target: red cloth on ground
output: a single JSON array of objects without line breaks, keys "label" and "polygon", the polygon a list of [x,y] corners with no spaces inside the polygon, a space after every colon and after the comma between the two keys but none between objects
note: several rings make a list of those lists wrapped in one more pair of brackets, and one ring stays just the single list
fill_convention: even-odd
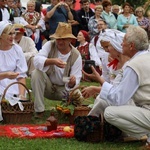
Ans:
[{"label": "red cloth on ground", "polygon": [[[0,126],[0,136],[14,138],[28,138],[32,139],[37,138],[70,138],[74,137],[74,126],[72,125],[62,124],[64,125],[59,125],[57,126],[57,130],[54,130],[49,132],[47,131],[47,127],[44,125],[10,125]],[[71,128],[70,132],[67,132],[63,131],[63,129],[65,126],[69,126]]]}]

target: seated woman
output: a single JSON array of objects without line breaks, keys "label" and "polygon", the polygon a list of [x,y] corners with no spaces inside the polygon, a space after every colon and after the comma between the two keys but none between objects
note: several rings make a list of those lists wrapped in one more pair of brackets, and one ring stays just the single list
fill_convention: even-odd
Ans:
[{"label": "seated woman", "polygon": [[45,29],[45,22],[41,16],[41,14],[40,13],[35,11],[35,1],[31,0],[27,2],[27,8],[26,12],[22,14],[22,20],[21,18],[20,23],[24,25],[26,29],[26,34],[27,36],[32,38],[35,43],[38,50],[40,50],[42,46],[41,42],[43,42],[40,39],[40,31],[44,31]]},{"label": "seated woman", "polygon": [[[26,84],[26,82],[25,77],[26,79],[27,66],[25,58],[23,53],[21,47],[14,43],[15,31],[15,29],[13,25],[7,21],[1,21],[0,24],[0,59],[0,71],[1,77],[0,86],[0,94],[1,96],[8,85],[14,82],[20,82],[24,84]],[[7,95],[10,96],[16,95],[18,96],[22,99],[24,99],[25,95],[25,89],[22,85],[14,84],[7,90],[6,97]],[[11,76],[7,76],[9,73],[6,75],[6,72],[13,72],[15,73],[11,73]],[[5,73],[6,77],[7,78],[2,77]]]},{"label": "seated woman", "polygon": [[24,35],[25,30],[23,25],[19,24],[14,24],[15,30],[16,31],[15,42],[21,47],[23,52],[26,59],[27,64],[28,68],[27,75],[30,76],[31,76],[31,73],[34,69],[33,60],[34,56],[38,53],[37,49],[36,49],[34,41],[29,37],[25,36]]},{"label": "seated woman", "polygon": [[101,16],[102,10],[103,12],[103,7],[100,5],[96,6],[95,7],[95,15],[90,18],[88,23],[88,27],[91,41],[92,39],[92,38],[99,34],[99,31],[97,27],[98,23],[98,21],[103,19]]},{"label": "seated woman", "polygon": [[138,26],[138,23],[135,16],[133,15],[135,14],[131,14],[131,5],[130,4],[126,2],[127,3],[124,3],[122,7],[123,9],[123,13],[118,15],[117,22],[117,26],[118,30],[122,31],[122,32],[126,33],[126,29],[131,25]]},{"label": "seated woman", "polygon": [[[123,55],[122,52],[122,48],[121,43],[122,45],[123,38],[125,34],[119,31],[115,30],[109,30],[105,35],[103,40],[108,41],[109,41],[108,51],[112,59],[117,60],[115,64],[111,63],[108,65],[112,64],[119,71],[117,75],[111,84],[116,85],[119,83],[122,77],[122,70],[125,66],[126,62],[130,59],[128,57]],[[91,86],[82,90],[82,93],[85,98],[92,96],[101,92],[100,91],[101,86],[97,87],[98,86]],[[101,109],[99,111],[100,103],[101,105],[101,100],[98,95],[96,99],[95,100],[94,105],[92,109],[89,113],[89,115],[98,116],[99,116]],[[84,74],[90,78],[95,78],[93,79],[97,80],[102,86],[105,81],[103,78],[98,76],[98,74],[94,68],[92,68],[93,72],[92,74],[88,74],[83,71]],[[101,107],[103,107],[102,105]]]},{"label": "seated woman", "polygon": [[144,8],[142,7],[137,7],[135,11],[135,13],[137,17],[136,20],[137,18],[138,25],[144,29],[145,31],[146,29],[146,31],[149,35],[150,29],[150,20],[146,17],[144,16],[145,12]]},{"label": "seated woman", "polygon": [[96,69],[100,75],[101,73],[101,71],[99,67],[101,64],[101,62],[98,56],[95,46],[91,43],[89,43],[90,39],[90,38],[87,31],[83,30],[80,30],[77,36],[77,41],[79,42],[79,46],[77,48],[81,54],[83,62],[83,64],[84,66],[84,62],[87,60],[93,60],[95,61]]},{"label": "seated woman", "polygon": [[[102,75],[101,77],[107,82],[111,83],[111,84],[113,83],[115,78],[118,74],[119,73],[121,68],[122,68],[122,63],[123,65],[126,60],[126,55],[125,57],[124,55],[121,59],[119,58],[118,60],[117,55],[112,54],[109,49],[110,45],[110,39],[111,41],[116,40],[116,37],[112,37],[116,35],[114,34],[118,34],[119,37],[123,37],[124,35],[125,34],[117,30],[113,29],[104,29],[106,30],[102,33],[101,34],[101,42],[100,40],[101,45],[105,51],[106,53],[105,52],[101,58],[102,66]],[[117,44],[116,42],[116,46],[118,45],[118,49],[115,49],[120,53],[122,52],[119,50],[117,50],[122,48],[121,47],[121,45],[119,41]],[[123,59],[124,58],[125,58],[125,60]]]}]

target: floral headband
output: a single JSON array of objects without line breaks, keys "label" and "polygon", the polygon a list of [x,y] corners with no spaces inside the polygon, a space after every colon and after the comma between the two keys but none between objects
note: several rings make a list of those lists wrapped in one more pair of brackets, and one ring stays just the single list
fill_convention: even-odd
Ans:
[{"label": "floral headband", "polygon": [[18,32],[25,32],[25,29],[23,28],[15,28],[15,31]]}]

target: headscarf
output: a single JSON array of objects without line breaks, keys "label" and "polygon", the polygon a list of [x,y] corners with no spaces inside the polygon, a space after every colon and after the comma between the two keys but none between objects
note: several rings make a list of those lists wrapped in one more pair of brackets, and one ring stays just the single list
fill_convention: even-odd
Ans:
[{"label": "headscarf", "polygon": [[0,21],[0,36],[1,36],[5,28],[9,25],[11,25],[11,23],[7,21]]},{"label": "headscarf", "polygon": [[90,42],[90,38],[88,32],[84,30],[80,30],[79,32],[83,32],[82,33],[84,37],[87,42]]},{"label": "headscarf", "polygon": [[122,32],[115,29],[107,29],[102,33],[101,37],[102,35],[102,39],[101,40],[105,41],[109,41],[111,45],[115,48],[115,50],[121,53],[122,53],[122,45],[120,44],[122,44],[125,33]]}]

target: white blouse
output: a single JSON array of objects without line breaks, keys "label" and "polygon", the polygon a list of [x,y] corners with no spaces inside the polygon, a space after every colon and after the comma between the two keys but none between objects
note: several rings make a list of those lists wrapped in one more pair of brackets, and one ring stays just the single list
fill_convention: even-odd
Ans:
[{"label": "white blouse", "polygon": [[[0,80],[0,95],[2,95],[7,86],[12,83],[17,81],[17,78],[21,78],[20,77],[24,78],[26,77],[27,67],[26,61],[24,55],[20,46],[16,44],[14,44],[11,49],[6,51],[0,50],[0,73],[2,72],[6,72],[10,71],[14,72],[18,72],[19,74],[16,79],[9,79],[7,78]],[[19,91],[18,86],[19,85],[16,84],[12,85],[9,89],[8,87],[7,93],[12,94],[19,94]]]}]

